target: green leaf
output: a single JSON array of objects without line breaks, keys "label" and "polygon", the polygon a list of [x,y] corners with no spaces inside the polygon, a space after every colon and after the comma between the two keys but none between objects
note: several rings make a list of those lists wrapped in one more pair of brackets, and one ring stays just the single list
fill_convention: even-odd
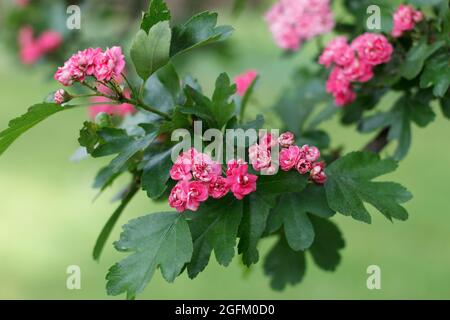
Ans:
[{"label": "green leaf", "polygon": [[267,225],[267,233],[272,233],[279,229],[283,224],[286,238],[291,248],[296,251],[303,250],[310,247],[313,242],[315,233],[308,214],[313,214],[324,218],[328,218],[334,215],[334,211],[328,207],[324,187],[314,184],[309,184],[302,192],[286,194],[281,196],[277,207],[271,211]]},{"label": "green leaf", "polygon": [[191,261],[187,266],[188,274],[190,278],[194,278],[205,268],[208,263],[212,250],[214,250],[216,259],[220,265],[228,266],[235,254],[236,239],[242,216],[242,201],[237,201],[233,196],[229,195],[219,200],[214,199],[202,204],[197,212],[190,212],[185,215],[190,218],[189,224],[194,244],[194,249]]},{"label": "green leaf", "polygon": [[280,199],[279,204],[275,210],[275,214],[282,216],[284,221],[284,229],[287,241],[290,247],[295,251],[304,250],[311,246],[314,239],[314,230],[306,212],[302,207],[302,203],[295,193],[288,194],[282,195]]},{"label": "green leaf", "polygon": [[411,195],[405,188],[398,184],[390,182],[373,182],[369,180],[396,170],[397,162],[391,159],[387,159],[381,160],[378,155],[368,152],[352,152],[332,163],[326,170],[328,178],[325,185],[327,198],[330,208],[342,214],[352,216],[354,219],[368,223],[371,223],[371,217],[364,205],[365,202],[369,203],[390,220],[394,219],[405,220],[408,218],[408,213],[400,204],[406,202],[411,199]]},{"label": "green leaf", "polygon": [[306,268],[305,253],[302,251],[293,251],[289,246],[284,236],[280,236],[279,241],[275,244],[266,257],[264,264],[264,268],[265,274],[271,278],[271,282],[270,283],[272,288],[279,291],[284,289],[289,284],[294,285],[301,282],[305,274]]},{"label": "green leaf", "polygon": [[123,149],[119,153],[112,161],[97,174],[94,184],[94,188],[98,188],[103,191],[107,187],[122,173],[127,170],[128,166],[128,161],[134,157],[137,153],[147,148],[154,140],[156,136],[156,132],[150,132],[150,133],[127,144],[123,145]]},{"label": "green leaf", "polygon": [[97,126],[94,122],[85,121],[83,127],[80,131],[80,135],[78,139],[80,146],[85,147],[88,153],[91,154],[94,150],[96,146],[99,141],[99,137],[97,133]]},{"label": "green leaf", "polygon": [[47,118],[52,115],[71,108],[68,106],[61,107],[63,106],[53,103],[39,103],[41,104],[36,104],[30,107],[26,113],[21,116],[10,121],[7,129],[3,130],[0,134],[0,155],[2,155],[15,140],[28,130]]},{"label": "green leaf", "polygon": [[104,226],[99,235],[96,241],[93,251],[93,258],[98,261],[108,238],[110,235],[117,221],[128,204],[135,195],[139,189],[137,185],[133,182],[128,189],[121,203],[117,209],[113,213]]},{"label": "green leaf", "polygon": [[215,120],[218,124],[218,128],[221,129],[231,118],[234,114],[236,109],[234,101],[231,101],[231,97],[236,91],[236,85],[231,83],[230,79],[226,73],[221,73],[217,79],[215,85],[215,90],[213,94],[212,99],[211,111]]},{"label": "green leaf", "polygon": [[205,96],[199,91],[188,85],[185,86],[185,93],[187,97],[186,104],[180,108],[180,111],[186,114],[192,114],[206,121],[210,127],[221,129],[233,116],[236,110],[235,103],[230,99],[235,92],[236,88],[235,84],[231,84],[229,77],[226,73],[221,73],[216,81],[215,90],[211,100]]},{"label": "green leaf", "polygon": [[142,20],[140,28],[148,33],[151,28],[156,24],[162,21],[170,21],[171,17],[171,14],[164,0],[151,0],[148,11],[143,14]]},{"label": "green leaf", "polygon": [[167,64],[169,60],[169,56],[171,36],[171,30],[167,21],[157,22],[149,31],[148,35],[144,30],[140,30],[135,37],[132,44],[130,54],[134,64],[137,74],[145,81],[157,70]]},{"label": "green leaf", "polygon": [[316,235],[313,245],[309,249],[315,263],[322,269],[328,271],[335,271],[340,262],[341,258],[339,251],[345,247],[345,242],[340,231],[334,223],[327,219],[310,216]]},{"label": "green leaf", "polygon": [[179,109],[181,113],[194,115],[200,118],[208,123],[211,128],[217,128],[218,124],[214,118],[214,115],[212,111],[212,102],[208,98],[198,91],[188,85],[186,85],[185,89],[185,93],[187,97],[187,103]]},{"label": "green leaf", "polygon": [[423,37],[417,44],[413,46],[407,54],[405,61],[401,68],[401,75],[407,79],[410,80],[414,79],[422,70],[425,62],[432,54],[442,47],[446,43],[443,41],[437,41],[430,45],[427,44],[427,38]]},{"label": "green leaf", "polygon": [[119,241],[115,242],[115,247],[118,251],[125,252],[133,252],[133,253],[111,267],[106,277],[107,281],[107,291],[109,295],[118,295],[126,292],[128,298],[134,298],[137,294],[142,292],[152,277],[155,270],[159,267],[164,278],[169,282],[173,282],[182,270],[183,266],[190,261],[193,250],[192,240],[188,225],[183,216],[173,212],[163,212],[145,216],[132,220],[123,227],[123,231]]},{"label": "green leaf", "polygon": [[134,139],[128,135],[126,131],[122,129],[112,128],[103,128],[97,132],[98,136],[101,138],[101,142],[97,148],[92,152],[92,157],[101,157],[119,153],[126,148],[126,146],[132,143]]},{"label": "green leaf", "polygon": [[170,149],[162,151],[153,151],[146,154],[143,163],[145,163],[141,179],[142,188],[147,192],[148,197],[155,199],[159,198],[164,192],[167,188],[166,184],[169,178],[169,171],[172,165],[171,156],[172,147]]},{"label": "green leaf", "polygon": [[193,17],[183,25],[175,26],[172,30],[172,41],[171,45],[170,56],[174,56],[178,54],[183,53],[191,49],[227,39],[231,35],[233,28],[229,26],[217,26],[217,13],[203,12]]},{"label": "green leaf", "polygon": [[445,52],[441,54],[430,58],[426,65],[423,73],[420,80],[420,88],[426,88],[434,85],[433,91],[434,95],[438,97],[443,97],[447,91],[450,85],[450,63],[448,53]]},{"label": "green leaf", "polygon": [[257,249],[257,245],[266,227],[266,223],[270,210],[273,206],[262,197],[260,197],[256,192],[243,199],[244,205],[242,221],[239,228],[239,235],[240,239],[238,247],[238,253],[242,254],[243,263],[247,266],[257,262],[259,259],[259,254]]},{"label": "green leaf", "polygon": [[257,192],[262,195],[273,194],[277,194],[293,192],[299,192],[303,190],[307,185],[308,181],[307,177],[304,176],[295,171],[280,171],[274,175],[265,175],[259,176],[257,184]]},{"label": "green leaf", "polygon": [[144,102],[156,108],[161,111],[169,113],[172,112],[177,105],[183,105],[185,98],[181,86],[181,81],[175,69],[171,63],[169,63],[163,67],[150,77],[145,86],[144,99],[143,97]]}]

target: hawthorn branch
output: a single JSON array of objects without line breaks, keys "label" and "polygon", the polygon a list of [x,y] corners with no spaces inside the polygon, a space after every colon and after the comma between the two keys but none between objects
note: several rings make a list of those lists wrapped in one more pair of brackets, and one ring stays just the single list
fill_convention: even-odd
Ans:
[{"label": "hawthorn branch", "polygon": [[388,135],[390,127],[384,127],[375,137],[362,149],[365,151],[370,151],[375,153],[379,153],[389,144]]}]

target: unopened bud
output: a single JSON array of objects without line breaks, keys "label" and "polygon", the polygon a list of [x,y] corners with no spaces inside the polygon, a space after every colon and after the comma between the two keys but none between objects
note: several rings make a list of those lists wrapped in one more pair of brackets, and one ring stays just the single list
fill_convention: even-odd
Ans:
[{"label": "unopened bud", "polygon": [[95,122],[100,128],[111,127],[113,126],[113,123],[111,117],[108,113],[104,112],[101,112],[97,114],[95,118]]},{"label": "unopened bud", "polygon": [[54,102],[58,104],[62,104],[68,102],[72,99],[72,96],[64,90],[62,89],[60,89],[56,91],[54,95]]}]

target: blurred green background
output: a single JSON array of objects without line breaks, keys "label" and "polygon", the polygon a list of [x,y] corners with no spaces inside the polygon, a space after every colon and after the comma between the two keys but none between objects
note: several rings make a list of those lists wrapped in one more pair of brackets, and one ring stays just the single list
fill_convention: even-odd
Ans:
[{"label": "blurred green background", "polygon": [[[123,178],[95,202],[91,201],[97,193],[90,186],[96,172],[105,162],[91,159],[73,164],[68,160],[77,147],[78,130],[88,115],[81,108],[54,116],[22,137],[0,160],[0,299],[106,299],[104,278],[108,268],[122,256],[112,248],[112,241],[118,238],[120,226],[131,218],[169,208],[164,204],[154,204],[141,193],[124,213],[98,264],[91,259],[91,249],[102,226],[116,206],[109,201],[127,180]],[[391,223],[375,212],[372,225],[363,224],[340,215],[334,218],[343,232],[348,246],[342,252],[342,262],[336,273],[322,272],[310,262],[304,282],[281,292],[271,291],[268,279],[264,276],[261,263],[246,271],[236,258],[229,268],[220,267],[212,256],[210,266],[193,281],[184,274],[172,284],[165,283],[158,271],[140,299],[380,299],[387,298],[410,299],[450,299],[450,207],[449,203],[450,123],[439,114],[433,124],[423,131],[414,127],[412,149],[395,174],[388,176],[407,186],[415,198],[406,205],[411,217],[407,222]],[[252,107],[255,113],[269,107],[278,97],[283,86],[289,83],[292,70],[316,52],[312,43],[293,57],[282,59],[280,50],[275,46],[260,13],[248,11],[237,19],[223,18],[221,22],[232,24],[236,30],[227,50],[229,57],[218,55],[211,50],[200,51],[187,61],[180,61],[181,73],[189,71],[210,91],[209,85],[223,70],[233,76],[248,69],[257,69],[262,76],[256,93],[257,101]],[[57,83],[48,79],[48,69],[41,67],[26,69],[20,66],[16,59],[0,45],[0,128],[6,127],[8,120],[22,113],[31,105],[42,100],[47,93],[58,88]],[[362,136],[353,128],[341,128],[335,119],[321,125],[331,134],[333,146],[343,145],[347,151],[358,149],[372,136]],[[382,290],[368,290],[366,286],[367,267],[374,264],[380,266],[382,274]],[[66,268],[70,265],[81,266],[81,290],[67,290],[66,285]],[[272,244],[272,238],[260,243],[263,255]],[[383,102],[389,104],[394,97],[389,97]]]}]

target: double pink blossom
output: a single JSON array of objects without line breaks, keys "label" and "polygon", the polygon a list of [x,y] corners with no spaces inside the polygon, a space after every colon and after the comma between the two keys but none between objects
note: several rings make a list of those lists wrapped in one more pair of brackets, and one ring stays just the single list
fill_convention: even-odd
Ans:
[{"label": "double pink blossom", "polygon": [[317,162],[312,165],[310,173],[310,176],[312,180],[319,184],[323,184],[325,183],[327,178],[325,172],[324,173],[324,168],[325,166],[323,162]]},{"label": "double pink blossom", "polygon": [[98,81],[108,81],[113,79],[117,80],[120,78],[125,66],[125,60],[120,47],[107,48],[104,53],[100,48],[88,48],[73,55],[69,60],[65,62],[64,66],[58,68],[57,72],[55,74],[55,79],[65,86],[71,85],[77,81],[83,82],[87,76],[93,76]]},{"label": "double pink blossom", "polygon": [[372,79],[374,75],[373,68],[376,66],[390,61],[394,49],[385,36],[380,34],[368,33],[364,33],[353,40],[351,44],[348,43],[345,37],[338,37],[329,42],[329,43],[319,58],[319,63],[328,68],[333,67],[326,84],[326,92],[333,94],[336,106],[344,106],[352,102],[356,99],[356,94],[353,89],[353,83],[357,82],[364,83]]},{"label": "double pink blossom", "polygon": [[235,77],[234,81],[236,85],[237,90],[237,94],[240,96],[244,96],[247,91],[258,75],[257,71],[253,70],[250,70],[246,72]]},{"label": "double pink blossom", "polygon": [[381,64],[386,63],[390,61],[393,50],[392,46],[384,35],[373,33],[364,33],[353,40],[351,46],[357,53],[360,60],[364,63],[374,66]]},{"label": "double pink blossom", "polygon": [[333,14],[331,10],[329,0],[280,0],[265,14],[265,19],[269,25],[269,28],[278,46],[284,49],[293,51],[298,50],[303,42],[321,34],[331,31],[334,26],[334,21]]},{"label": "double pink blossom", "polygon": [[255,191],[256,191],[256,182],[258,178],[257,176],[252,174],[248,173],[248,164],[243,164],[231,170],[231,174],[226,178],[227,182],[230,187],[231,191],[237,199],[241,200],[247,195]]},{"label": "double pink blossom", "polygon": [[52,52],[59,48],[62,42],[62,38],[61,34],[55,31],[49,30],[44,32],[38,37],[34,40],[34,32],[32,26],[24,26],[19,30],[18,41],[19,46],[20,50],[20,58],[23,64],[32,64],[36,63],[39,59],[47,54]]},{"label": "double pink blossom", "polygon": [[[230,186],[228,182],[227,183],[227,178],[220,176],[215,176],[210,182],[208,186],[209,188],[209,195],[214,198],[217,199],[224,197],[229,191],[230,190]],[[232,171],[233,170],[231,170],[230,175]]]},{"label": "double pink blossom", "polygon": [[414,9],[411,5],[407,5],[401,4],[397,9],[393,16],[393,25],[392,36],[396,38],[402,36],[405,31],[409,31],[413,29],[418,22],[422,21],[424,16],[422,12]]},{"label": "double pink blossom", "polygon": [[205,184],[197,181],[187,181],[183,180],[178,182],[176,186],[171,190],[169,197],[169,203],[171,207],[175,208],[178,212],[182,212],[186,210],[190,210],[195,211],[197,210],[201,202],[206,201],[208,197],[208,189]]},{"label": "double pink blossom", "polygon": [[280,168],[284,171],[288,171],[292,169],[292,168],[296,166],[303,152],[298,146],[290,146],[287,148],[285,148],[280,151],[279,156],[279,160]]},{"label": "double pink blossom", "polygon": [[287,148],[293,145],[295,141],[295,137],[293,133],[291,132],[285,132],[280,135],[278,139],[278,142],[281,147]]}]

